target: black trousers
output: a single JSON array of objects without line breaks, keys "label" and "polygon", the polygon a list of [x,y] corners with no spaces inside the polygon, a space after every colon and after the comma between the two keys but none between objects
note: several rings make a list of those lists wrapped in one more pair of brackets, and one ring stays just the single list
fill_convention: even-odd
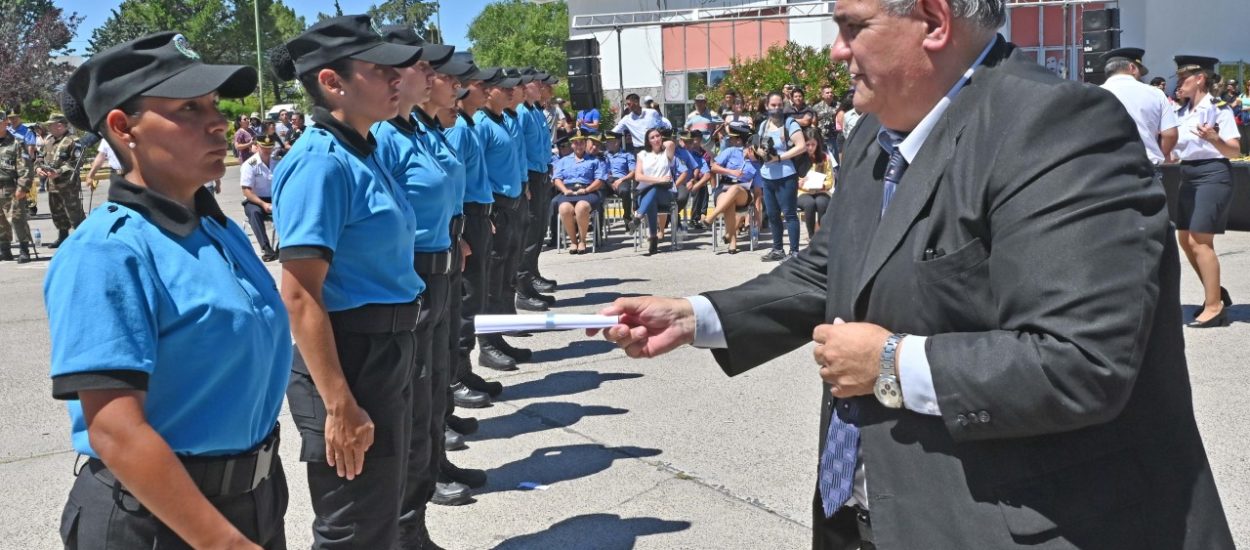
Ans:
[{"label": "black trousers", "polygon": [[[127,492],[114,493],[114,479],[102,462],[90,461],[78,474],[63,511],[60,529],[61,540],[67,550],[117,550],[135,548],[187,549],[191,548]],[[280,463],[274,465],[274,474],[249,493],[209,499],[216,509],[251,541],[268,550],[281,550],[287,548],[283,519],[288,505],[288,492],[285,476]]]},{"label": "black trousers", "polygon": [[527,187],[530,193],[527,206],[524,238],[517,276],[517,291],[525,295],[535,294],[532,285],[533,280],[540,275],[538,263],[544,235],[549,226],[552,185],[546,173],[530,171],[528,175]]},{"label": "black trousers", "polygon": [[636,186],[636,182],[632,179],[621,184],[614,189],[610,186],[605,188],[609,194],[621,198],[623,209],[623,217],[628,220],[633,218],[635,207],[633,199],[633,191]]},{"label": "black trousers", "polygon": [[487,312],[495,314],[514,314],[516,290],[515,279],[519,266],[520,254],[523,243],[524,218],[527,212],[527,203],[523,194],[517,198],[509,198],[496,195],[496,206],[492,213],[492,219],[495,229],[491,252],[489,295]]},{"label": "black trousers", "polygon": [[840,508],[829,518],[824,517],[821,498],[817,490],[813,506],[813,550],[875,550],[872,543],[863,541],[860,536],[856,509],[844,506]]},{"label": "black trousers", "polygon": [[466,205],[464,239],[472,250],[472,254],[466,259],[463,272],[460,311],[461,318],[457,338],[457,351],[460,376],[466,374],[471,368],[470,354],[476,343],[475,329],[473,319],[475,315],[487,312],[493,239],[491,228],[491,218],[480,213],[481,206]]},{"label": "black trousers", "polygon": [[[258,244],[263,252],[273,252],[272,244],[269,240],[265,224],[266,219],[270,216],[266,214],[263,208],[248,201],[244,206],[244,212],[250,227]],[[266,197],[262,200],[269,201],[270,199]]]},{"label": "black trousers", "polygon": [[803,220],[806,226],[809,239],[814,234],[816,230],[815,226],[818,220],[822,218],[831,200],[830,195],[823,193],[812,194],[810,193],[804,193],[797,196],[797,207],[803,215]]},{"label": "black trousers", "polygon": [[399,523],[400,548],[419,548],[423,543],[425,535],[425,517],[427,505],[434,492],[444,450],[443,419],[450,368],[449,326],[450,278],[445,273],[436,275],[421,273],[421,277],[427,285],[423,295],[421,319],[417,328],[417,338],[420,348],[416,354],[411,415],[411,436]]},{"label": "black trousers", "polygon": [[[325,406],[297,349],[287,394],[289,409],[302,437],[301,460],[307,463],[308,484],[315,516],[313,523],[314,549],[359,548],[393,548],[397,542],[399,517],[408,462],[416,353],[419,349],[415,324],[382,331],[363,331],[342,320],[338,313],[330,313],[337,351],[344,375],[358,404],[368,413],[375,426],[374,444],[366,451],[362,473],[353,480],[342,478],[326,463],[324,431],[326,416]],[[347,313],[382,316],[397,306],[365,306]],[[416,303],[401,307],[416,308]]]},{"label": "black trousers", "polygon": [[696,191],[692,193],[694,200],[691,211],[691,220],[697,221],[707,214],[708,210],[709,196],[709,186],[715,183],[710,181]]}]

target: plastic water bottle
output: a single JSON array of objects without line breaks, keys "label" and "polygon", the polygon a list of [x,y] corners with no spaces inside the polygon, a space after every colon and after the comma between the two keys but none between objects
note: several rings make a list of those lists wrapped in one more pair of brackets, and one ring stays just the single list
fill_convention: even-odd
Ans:
[{"label": "plastic water bottle", "polygon": [[752,243],[757,242],[759,237],[759,228],[755,223],[747,222],[750,227],[750,236]]},{"label": "plastic water bottle", "polygon": [[680,247],[684,242],[687,236],[687,230],[685,224],[681,223],[678,223],[675,231],[676,245]]},{"label": "plastic water bottle", "polygon": [[42,247],[42,237],[41,232],[38,228],[34,228],[32,234],[35,248]]}]

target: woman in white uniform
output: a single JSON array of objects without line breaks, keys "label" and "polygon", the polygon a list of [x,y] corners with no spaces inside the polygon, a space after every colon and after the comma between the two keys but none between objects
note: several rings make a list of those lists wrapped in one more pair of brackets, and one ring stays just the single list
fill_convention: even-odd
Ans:
[{"label": "woman in white uniform", "polygon": [[1229,323],[1225,307],[1233,304],[1230,295],[1220,284],[1220,264],[1213,245],[1214,236],[1225,232],[1232,195],[1231,165],[1228,159],[1238,155],[1240,146],[1238,131],[1231,110],[1217,105],[1212,94],[1221,79],[1214,70],[1218,59],[1198,56],[1176,56],[1177,70],[1177,100],[1182,103],[1177,115],[1180,120],[1178,141],[1172,155],[1180,161],[1182,177],[1178,200],[1177,224],[1179,243],[1204,286],[1204,307],[1187,326],[1194,328],[1224,327]]}]

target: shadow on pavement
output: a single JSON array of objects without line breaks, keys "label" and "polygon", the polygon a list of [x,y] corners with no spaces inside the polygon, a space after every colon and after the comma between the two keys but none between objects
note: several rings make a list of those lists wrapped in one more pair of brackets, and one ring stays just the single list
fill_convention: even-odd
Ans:
[{"label": "shadow on pavement", "polygon": [[558,285],[558,290],[581,290],[593,288],[614,286],[627,283],[640,282],[650,282],[650,279],[630,278],[623,279],[619,278],[595,278]]},{"label": "shadow on pavement", "polygon": [[516,436],[570,426],[589,416],[619,415],[629,413],[627,409],[604,406],[591,406],[565,402],[532,403],[510,414],[480,420],[479,431],[468,438],[470,442],[498,439],[506,439]]},{"label": "shadow on pavement", "polygon": [[563,520],[540,532],[518,536],[501,543],[495,550],[567,549],[572,550],[631,550],[642,536],[683,531],[691,526],[691,522],[667,520],[651,517],[623,518],[614,514],[587,514]]},{"label": "shadow on pavement", "polygon": [[578,444],[537,449],[528,457],[488,470],[489,482],[487,486],[476,492],[478,496],[496,492],[519,490],[518,485],[525,482],[548,486],[567,481],[588,477],[610,468],[616,460],[625,460],[660,455],[662,450],[634,446],[606,447],[601,444]]},{"label": "shadow on pavement", "polygon": [[603,373],[596,371],[568,371],[549,374],[543,378],[524,382],[506,387],[504,392],[495,401],[505,401],[563,396],[585,392],[599,388],[603,382],[633,379],[643,377],[642,373]]},{"label": "shadow on pavement", "polygon": [[609,304],[618,298],[627,297],[636,297],[645,296],[644,294],[634,293],[606,292],[590,292],[580,297],[560,300],[556,303],[560,308],[597,305],[604,305]]},{"label": "shadow on pavement", "polygon": [[[532,361],[536,363],[544,363],[586,357],[608,353],[617,348],[611,343],[601,339],[581,340],[574,341],[564,348],[552,349],[546,349],[534,351]],[[585,337],[583,333],[580,337]]]}]

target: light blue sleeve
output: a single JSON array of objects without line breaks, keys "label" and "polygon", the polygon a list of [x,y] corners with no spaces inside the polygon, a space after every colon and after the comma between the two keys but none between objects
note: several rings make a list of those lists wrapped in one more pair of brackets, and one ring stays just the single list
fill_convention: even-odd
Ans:
[{"label": "light blue sleeve", "polygon": [[941,414],[933,382],[931,365],[925,352],[927,337],[909,335],[902,340],[897,359],[899,378],[904,400],[904,406],[911,411],[927,415],[937,416]]},{"label": "light blue sleeve", "polygon": [[554,163],[554,167],[552,179],[555,180],[562,180],[566,179],[565,168],[566,164],[565,159],[568,157],[561,157]]},{"label": "light blue sleeve", "polygon": [[[110,370],[132,370],[152,374],[157,356],[159,291],[148,261],[126,244],[111,236],[69,242],[53,257],[44,285],[44,297],[48,315],[51,341],[51,376]],[[127,216],[119,219],[118,224],[136,224],[137,220]]]},{"label": "light blue sleeve", "polygon": [[274,222],[282,248],[305,246],[323,247],[332,251],[337,249],[338,240],[349,219],[354,178],[340,160],[328,155],[305,154],[295,158],[286,158],[279,166],[279,172],[275,176],[273,210]]},{"label": "light blue sleeve", "polygon": [[596,160],[597,166],[594,176],[595,179],[605,182],[610,178],[609,162],[602,159]]},{"label": "light blue sleeve", "polygon": [[792,141],[791,137],[794,133],[802,131],[801,125],[796,121],[792,118],[789,118],[787,122],[786,127],[787,134],[786,139]]},{"label": "light blue sleeve", "polygon": [[727,163],[732,150],[732,148],[725,148],[716,156],[714,162],[724,168],[728,168]]}]

